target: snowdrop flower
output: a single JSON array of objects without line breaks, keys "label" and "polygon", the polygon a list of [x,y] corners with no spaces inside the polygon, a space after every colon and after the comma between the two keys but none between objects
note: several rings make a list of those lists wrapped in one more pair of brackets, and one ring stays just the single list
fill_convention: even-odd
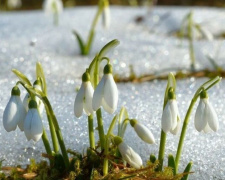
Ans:
[{"label": "snowdrop flower", "polygon": [[210,130],[217,131],[219,127],[217,115],[214,109],[210,103],[208,99],[208,95],[206,91],[202,91],[201,95],[200,96],[200,101],[196,111],[195,118],[195,127],[199,132],[203,131],[206,133],[212,131]]},{"label": "snowdrop flower", "polygon": [[43,127],[41,117],[39,113],[37,108],[37,104],[35,100],[30,100],[29,105],[29,109],[24,122],[24,131],[28,141],[32,139],[36,142],[40,139],[43,133]]},{"label": "snowdrop flower", "polygon": [[139,137],[145,142],[151,144],[155,143],[155,140],[153,135],[150,130],[143,125],[139,123],[138,122],[137,120],[133,119],[131,120],[130,121],[131,126],[132,126]]},{"label": "snowdrop flower", "polygon": [[63,10],[63,4],[61,0],[45,0],[43,6],[43,10],[44,8],[45,12],[54,14],[57,13],[61,13]]},{"label": "snowdrop flower", "polygon": [[200,29],[203,37],[210,41],[212,41],[214,38],[213,34],[207,29],[205,27],[201,27],[201,29]]},{"label": "snowdrop flower", "polygon": [[90,81],[90,76],[88,72],[85,72],[82,77],[82,82],[81,87],[78,92],[75,100],[74,107],[74,112],[76,117],[80,117],[82,115],[83,111],[83,109],[88,116],[92,114],[93,113],[92,104],[92,100],[94,91]]},{"label": "snowdrop flower", "polygon": [[118,92],[117,87],[112,75],[112,66],[109,64],[107,64],[104,68],[104,74],[101,80],[96,88],[94,92],[92,104],[93,110],[95,111],[99,109],[101,105],[103,106],[104,110],[111,114],[114,113],[117,107],[118,99]]},{"label": "snowdrop flower", "polygon": [[16,86],[12,89],[11,93],[11,97],[4,111],[3,116],[3,125],[5,129],[7,132],[14,131],[18,125],[21,131],[23,131],[23,123],[26,116],[27,111],[26,111],[20,98],[20,91],[18,87]]},{"label": "snowdrop flower", "polygon": [[173,132],[177,132],[176,127],[177,129],[179,124],[178,121],[178,116],[179,116],[177,104],[176,98],[172,88],[170,88],[168,95],[168,101],[163,111],[162,117],[162,121],[161,123],[163,131],[166,133],[170,131]]},{"label": "snowdrop flower", "polygon": [[123,142],[123,139],[118,136],[114,137],[114,142],[118,147],[119,150],[121,154],[123,159],[129,164],[133,167],[137,169],[140,169],[142,167],[143,163],[141,158],[133,149]]},{"label": "snowdrop flower", "polygon": [[21,0],[8,0],[7,3],[8,8],[13,9],[19,8],[23,5],[22,4]]},{"label": "snowdrop flower", "polygon": [[109,7],[108,0],[106,0],[103,2],[104,4],[102,15],[102,19],[103,27],[106,29],[108,29],[110,25],[110,11]]},{"label": "snowdrop flower", "polygon": [[[44,110],[44,105],[42,101],[39,97],[35,96],[35,101],[37,102],[38,108],[40,114],[41,116]],[[23,100],[23,104],[26,110],[28,111],[29,108],[28,107],[29,102],[31,99],[29,93],[27,93]],[[39,90],[42,91],[41,85],[39,80],[36,80],[33,85],[34,88]]]}]

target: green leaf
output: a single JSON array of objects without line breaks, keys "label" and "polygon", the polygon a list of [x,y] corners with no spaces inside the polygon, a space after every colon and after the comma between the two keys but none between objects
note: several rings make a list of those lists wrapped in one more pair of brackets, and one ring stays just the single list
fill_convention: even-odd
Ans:
[{"label": "green leaf", "polygon": [[106,55],[109,51],[119,45],[120,42],[116,39],[115,39],[111,41],[104,46],[99,53],[98,59],[99,58],[100,59]]},{"label": "green leaf", "polygon": [[[186,175],[182,177],[182,179],[180,180],[188,180],[188,177],[190,173],[190,171],[192,167],[193,163],[191,162],[189,162],[185,169],[183,173],[185,173]],[[186,174],[186,173],[187,173],[188,174]]]},{"label": "green leaf", "polygon": [[85,55],[85,45],[80,35],[79,35],[74,29],[72,33],[73,33],[76,37],[77,38],[80,49],[82,55]]},{"label": "green leaf", "polygon": [[175,160],[173,156],[174,155],[169,154],[168,159],[168,167],[171,167],[173,170],[173,174],[176,175],[176,165]]},{"label": "green leaf", "polygon": [[122,107],[120,113],[119,112],[118,127],[118,136],[122,137],[123,138],[127,125],[127,123],[130,121],[125,121],[125,122],[123,121],[129,118],[128,113],[125,107]]},{"label": "green leaf", "polygon": [[90,80],[93,87],[95,88],[94,84],[95,86],[95,81],[94,83],[95,79],[94,77],[95,77],[94,73],[95,75],[95,68],[98,57],[98,55],[96,55],[94,59],[92,61],[88,69],[91,79]]},{"label": "green leaf", "polygon": [[19,71],[15,69],[12,69],[12,72],[19,78],[22,83],[27,84],[31,86],[32,86],[31,82],[29,80],[24,74]]},{"label": "green leaf", "polygon": [[45,95],[47,96],[47,86],[45,77],[44,72],[42,66],[40,62],[37,62],[36,65],[36,75],[37,79],[40,78],[42,83],[42,89]]},{"label": "green leaf", "polygon": [[173,74],[173,73],[170,72],[168,76],[167,86],[165,92],[164,97],[164,101],[163,110],[166,105],[168,100],[168,91],[171,86],[174,90],[175,93],[176,89],[176,80]]},{"label": "green leaf", "polygon": [[109,137],[110,135],[110,133],[111,135],[114,128],[116,121],[118,117],[118,115],[115,115],[111,123],[106,136]]},{"label": "green leaf", "polygon": [[95,32],[93,28],[90,32],[90,35],[89,35],[87,43],[84,49],[84,54],[82,55],[88,55],[90,51],[91,46],[94,38]]}]

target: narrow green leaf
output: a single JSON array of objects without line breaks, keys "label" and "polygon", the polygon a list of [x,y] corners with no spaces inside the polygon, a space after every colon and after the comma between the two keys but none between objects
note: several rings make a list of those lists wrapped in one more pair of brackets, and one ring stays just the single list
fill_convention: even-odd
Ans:
[{"label": "narrow green leaf", "polygon": [[36,76],[38,78],[36,79],[41,78],[42,84],[42,89],[45,95],[47,96],[47,86],[45,77],[44,72],[42,66],[40,62],[37,62],[36,65]]},{"label": "narrow green leaf", "polygon": [[119,45],[120,42],[116,39],[115,39],[111,41],[104,46],[99,53],[99,57],[98,55],[99,59],[100,59],[106,55],[109,51]]},{"label": "narrow green leaf", "polygon": [[94,80],[95,82],[95,68],[97,67],[95,67],[97,63],[98,56],[96,55],[92,62],[91,63],[88,69],[91,79],[90,80],[92,84],[92,85],[95,89],[94,83],[95,84]]},{"label": "narrow green leaf", "polygon": [[32,86],[31,82],[29,80],[24,74],[19,71],[15,69],[12,69],[12,71],[20,80],[22,82],[25,84],[27,84],[31,86]]},{"label": "narrow green leaf", "polygon": [[169,154],[168,159],[168,167],[171,167],[173,170],[173,174],[176,175],[176,165],[175,160],[173,156],[174,155]]},{"label": "narrow green leaf", "polygon": [[[192,167],[193,163],[191,162],[189,162],[185,169],[183,173],[185,173],[186,175],[182,177],[182,179],[180,180],[188,180],[188,177],[190,173],[190,171]],[[187,173],[188,174],[186,174],[186,173]]]},{"label": "narrow green leaf", "polygon": [[118,115],[115,115],[111,123],[107,133],[107,137],[111,136],[109,135],[112,134],[112,132],[114,128],[116,121],[118,117]]},{"label": "narrow green leaf", "polygon": [[155,163],[156,159],[156,156],[153,154],[150,155],[150,160],[149,158],[150,162]]},{"label": "narrow green leaf", "polygon": [[84,54],[85,52],[85,46],[84,42],[79,34],[74,30],[72,32],[76,37],[78,41],[78,46],[79,44],[80,50],[82,55],[86,55]]},{"label": "narrow green leaf", "polygon": [[95,35],[95,33],[94,29],[92,29],[88,38],[88,40],[84,49],[85,54],[83,55],[88,55],[90,51],[90,49],[92,45],[93,40]]},{"label": "narrow green leaf", "polygon": [[167,85],[164,96],[164,101],[163,110],[166,105],[168,100],[168,91],[171,86],[174,90],[175,93],[176,89],[176,80],[173,74],[174,73],[169,73],[168,78]]}]

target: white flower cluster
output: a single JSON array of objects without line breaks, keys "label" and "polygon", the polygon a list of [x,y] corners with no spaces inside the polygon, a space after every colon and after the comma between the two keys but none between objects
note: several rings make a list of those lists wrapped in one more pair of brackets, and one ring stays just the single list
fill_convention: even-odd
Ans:
[{"label": "white flower cluster", "polygon": [[[6,131],[8,132],[16,130],[17,126],[19,127],[22,132],[23,130],[27,138],[27,140],[31,140],[32,139],[36,142],[41,138],[43,131],[43,127],[41,118],[40,113],[42,113],[44,106],[40,99],[36,97],[35,96],[35,100],[30,100],[29,95],[27,94],[22,103],[20,96],[20,91],[17,85],[13,87],[10,99],[4,111],[3,116],[3,125]],[[37,88],[38,89],[42,88],[37,84],[33,86]]]},{"label": "white flower cluster", "polygon": [[101,80],[98,85],[94,91],[90,81],[90,76],[88,72],[85,72],[82,77],[82,84],[80,89],[77,94],[74,105],[74,112],[76,117],[80,117],[82,115],[83,109],[87,115],[89,115],[96,111],[102,106],[104,110],[111,114],[114,113],[117,107],[118,99],[118,90],[115,82],[112,75],[112,68],[110,64],[107,64],[104,69],[104,74]]},{"label": "white flower cluster", "polygon": [[[94,111],[96,111],[102,106],[104,110],[111,114],[114,113],[117,107],[118,99],[118,92],[117,87],[112,75],[112,66],[109,64],[107,64],[104,69],[104,74],[101,80],[94,91],[90,81],[90,76],[88,72],[85,72],[82,77],[82,84],[80,89],[77,94],[74,105],[74,112],[76,117],[80,117],[84,111],[89,117]],[[117,142],[118,148],[124,160],[129,163],[132,167],[137,168],[141,168],[142,164],[142,160],[140,156],[130,147],[123,142],[122,138],[117,137]],[[145,142],[149,144],[155,143],[154,137],[150,130],[136,120],[132,119],[129,120],[131,125],[134,129],[137,135]]]},{"label": "white flower cluster", "polygon": [[[196,130],[200,132],[203,131],[206,133],[210,132],[211,130],[216,131],[218,130],[219,126],[217,115],[213,107],[210,103],[208,99],[208,96],[206,91],[202,91],[201,95],[200,96],[200,101],[196,111],[195,118],[195,126]],[[181,121],[179,115],[177,104],[177,102],[175,98],[175,95],[171,95],[174,97],[169,97],[169,99],[163,111],[162,118],[162,128],[165,133],[170,132],[175,135],[178,133],[181,127]]]}]

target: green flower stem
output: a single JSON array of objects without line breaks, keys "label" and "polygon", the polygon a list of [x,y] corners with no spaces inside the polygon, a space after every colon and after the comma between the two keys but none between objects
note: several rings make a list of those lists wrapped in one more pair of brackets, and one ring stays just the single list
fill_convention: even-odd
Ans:
[{"label": "green flower stem", "polygon": [[193,34],[192,30],[193,26],[193,22],[192,13],[190,13],[188,19],[188,34],[189,44],[189,48],[191,63],[191,70],[194,71],[195,69],[195,57],[194,53],[193,40]]},{"label": "green flower stem", "polygon": [[97,11],[93,20],[92,23],[89,33],[86,45],[85,44],[84,51],[83,50],[82,54],[85,55],[89,54],[90,48],[92,44],[93,38],[95,33],[95,29],[100,16],[103,10],[103,6],[100,4],[99,3],[98,10],[99,11]]},{"label": "green flower stem", "polygon": [[186,115],[184,121],[181,133],[179,142],[178,146],[175,160],[176,166],[176,172],[178,172],[179,162],[182,150],[183,145],[186,132],[188,123],[189,123],[189,119],[193,108],[195,103],[196,103],[197,99],[199,95],[193,98],[189,107]]},{"label": "green flower stem", "polygon": [[179,162],[181,155],[182,150],[185,136],[191,113],[196,102],[198,98],[199,97],[202,90],[207,90],[209,89],[219,82],[221,79],[219,76],[208,81],[202,85],[200,87],[196,92],[193,98],[186,114],[182,128],[182,129],[178,146],[175,160],[176,166],[176,172],[178,172]]},{"label": "green flower stem", "polygon": [[55,1],[52,5],[54,10],[53,17],[53,22],[55,26],[58,26],[59,20],[59,12],[58,12],[56,3]]},{"label": "green flower stem", "polygon": [[[48,138],[45,130],[43,126],[43,129],[42,140],[45,147],[45,149],[48,155],[52,156],[52,152],[49,141],[48,142]],[[52,162],[50,159],[50,164],[52,164]]]},{"label": "green flower stem", "polygon": [[47,97],[45,96],[43,97],[42,98],[43,102],[44,102],[48,109],[49,114],[51,118],[49,118],[53,121],[52,122],[54,125],[55,130],[58,141],[59,144],[61,149],[62,155],[63,156],[65,165],[68,170],[69,166],[69,160],[66,148],[64,142],[58,122],[55,115],[51,105]]},{"label": "green flower stem", "polygon": [[116,121],[118,117],[117,114],[113,119],[108,130],[107,134],[105,138],[104,149],[104,156],[105,154],[103,165],[103,175],[107,175],[108,173],[108,156],[107,158],[109,151],[109,139],[111,134],[112,134],[114,127],[116,123]]},{"label": "green flower stem", "polygon": [[93,149],[95,149],[95,143],[94,130],[93,117],[92,113],[89,117],[88,115],[88,121],[89,135],[89,139],[90,147]]},{"label": "green flower stem", "polygon": [[48,121],[51,135],[53,146],[54,152],[57,153],[58,153],[59,149],[59,147],[56,134],[55,130],[54,125],[51,119],[50,113],[48,112],[48,108],[45,107]]},{"label": "green flower stem", "polygon": [[[104,129],[102,117],[101,108],[100,108],[96,111],[97,121],[98,127],[99,137],[101,150],[103,150],[104,149],[105,139]],[[99,66],[100,60],[98,57],[95,61],[94,72],[94,88],[96,88],[98,84],[99,80]]]},{"label": "green flower stem", "polygon": [[[163,165],[164,156],[165,152],[166,139],[167,135],[163,130],[161,130],[161,134],[159,150],[158,159],[160,163],[158,168],[156,169],[162,171]],[[169,72],[167,85],[164,96],[163,111],[168,101],[168,97],[169,89],[172,87],[175,93],[176,89],[176,80],[173,74]]]},{"label": "green flower stem", "polygon": [[102,117],[101,108],[100,108],[96,111],[97,119],[98,127],[99,137],[101,150],[102,150],[104,149],[105,139],[104,129],[103,124]]},{"label": "green flower stem", "polygon": [[105,155],[103,165],[103,174],[104,176],[108,174],[108,160],[107,156],[109,152],[109,145],[108,138],[106,138],[105,141],[104,153]]},{"label": "green flower stem", "polygon": [[159,152],[158,158],[159,162],[159,166],[158,169],[160,171],[162,171],[164,157],[165,151],[165,147],[167,134],[162,130],[161,131],[160,143]]}]

